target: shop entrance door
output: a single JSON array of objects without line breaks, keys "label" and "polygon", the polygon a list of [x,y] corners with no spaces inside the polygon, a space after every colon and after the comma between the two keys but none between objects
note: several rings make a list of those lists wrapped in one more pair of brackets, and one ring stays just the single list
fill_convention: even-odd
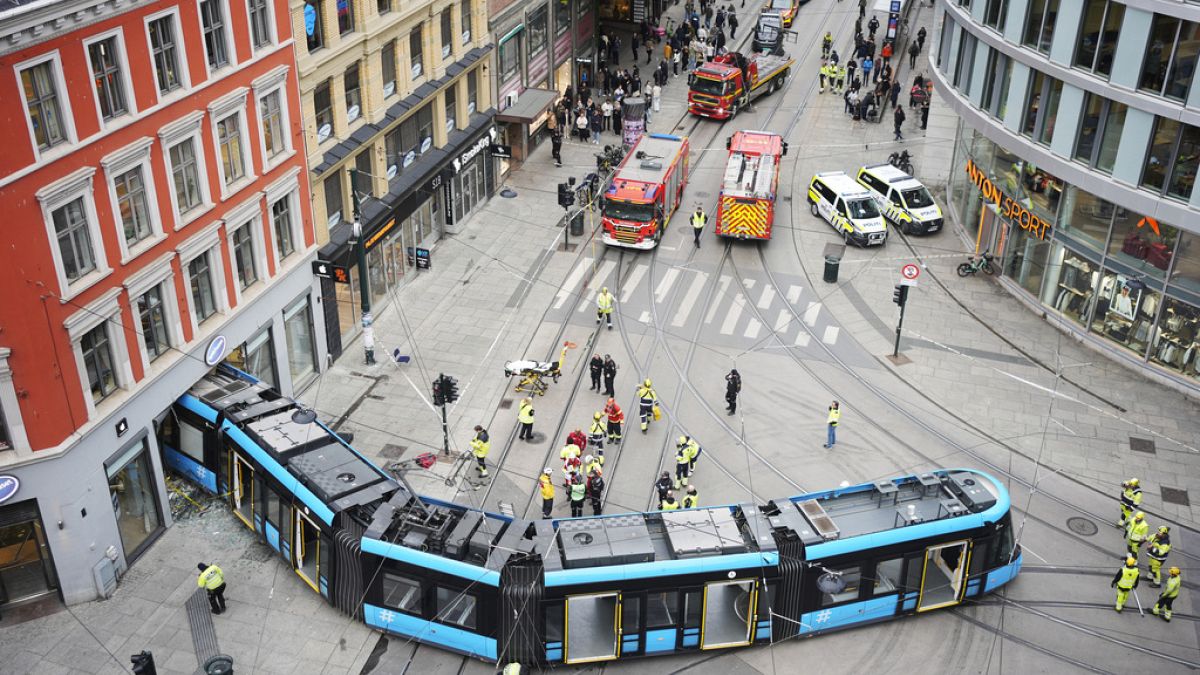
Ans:
[{"label": "shop entrance door", "polygon": [[0,605],[34,598],[58,591],[58,583],[50,553],[35,502],[30,500],[7,506],[0,510]]}]

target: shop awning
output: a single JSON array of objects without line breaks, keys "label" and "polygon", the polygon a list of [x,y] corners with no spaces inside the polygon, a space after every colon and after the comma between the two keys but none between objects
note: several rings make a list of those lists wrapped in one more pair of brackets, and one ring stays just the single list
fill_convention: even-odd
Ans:
[{"label": "shop awning", "polygon": [[520,93],[516,104],[496,114],[495,119],[499,122],[513,122],[529,124],[548,109],[558,99],[559,95],[555,90],[536,89],[527,89]]}]

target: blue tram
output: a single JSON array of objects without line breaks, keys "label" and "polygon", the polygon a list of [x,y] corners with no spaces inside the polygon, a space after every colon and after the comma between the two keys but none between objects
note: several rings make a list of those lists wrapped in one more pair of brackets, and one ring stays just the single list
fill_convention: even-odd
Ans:
[{"label": "blue tram", "polygon": [[740,647],[784,640],[956,605],[1008,583],[1020,569],[1022,557],[1014,541],[1008,493],[996,479],[975,470],[949,469],[770,501],[684,510],[531,521],[499,515],[415,495],[318,421],[306,421],[295,404],[244,374],[222,366],[181,397],[158,429],[167,464],[211,491],[226,497],[236,517],[261,536],[306,583],[339,609],[378,629],[492,662],[551,665],[598,662],[649,655]]}]

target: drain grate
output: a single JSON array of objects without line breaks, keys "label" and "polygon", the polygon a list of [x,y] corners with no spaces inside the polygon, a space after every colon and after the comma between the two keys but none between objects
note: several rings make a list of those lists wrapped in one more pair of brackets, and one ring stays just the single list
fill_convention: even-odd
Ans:
[{"label": "drain grate", "polygon": [[1190,508],[1190,502],[1187,490],[1163,486],[1161,489],[1161,495],[1163,502],[1174,504]]},{"label": "drain grate", "polygon": [[392,444],[384,444],[379,453],[381,456],[390,459],[399,459],[407,449],[407,446]]},{"label": "drain grate", "polygon": [[502,399],[499,405],[499,409],[511,409],[513,403],[513,399]]},{"label": "drain grate", "polygon": [[1092,521],[1086,518],[1080,517],[1072,517],[1067,519],[1066,524],[1071,531],[1082,536],[1094,536],[1098,531],[1098,526]]},{"label": "drain grate", "polygon": [[1130,437],[1130,446],[1131,450],[1148,454],[1156,454],[1155,442],[1151,439],[1147,439],[1135,437]]}]

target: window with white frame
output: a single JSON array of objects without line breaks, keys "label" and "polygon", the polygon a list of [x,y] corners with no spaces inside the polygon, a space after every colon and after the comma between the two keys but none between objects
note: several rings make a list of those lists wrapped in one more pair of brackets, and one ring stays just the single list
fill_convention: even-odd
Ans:
[{"label": "window with white frame", "polygon": [[201,206],[204,201],[201,191],[195,139],[188,138],[169,148],[168,153],[176,199],[176,206],[181,214],[185,214]]},{"label": "window with white frame", "polygon": [[184,276],[183,286],[187,295],[190,323],[193,329],[198,329],[215,314],[225,311],[229,305],[226,293],[221,248],[220,220],[205,226],[176,249]]},{"label": "window with white frame", "polygon": [[71,340],[81,386],[86,394],[85,399],[90,415],[95,407],[131,381],[131,374],[128,369],[128,357],[124,335],[120,322],[121,310],[119,299],[122,288],[112,288],[66,319],[63,325]]},{"label": "window with white frame", "polygon": [[248,11],[250,20],[251,35],[252,43],[255,49],[261,49],[270,45],[274,42],[274,34],[270,0],[247,0]]},{"label": "window with white frame", "polygon": [[163,288],[161,284],[151,288],[136,299],[135,304],[137,315],[140,321],[141,333],[148,359],[152,362],[167,352],[172,345],[167,327],[168,321]]},{"label": "window with white frame", "polygon": [[463,44],[469,43],[471,39],[471,0],[462,0],[460,9],[461,31],[461,40]]},{"label": "window with white frame", "polygon": [[169,251],[124,279],[124,286],[133,311],[140,355],[143,367],[148,369],[153,362],[183,342],[182,330],[179,324],[179,308],[173,278],[172,260],[176,254]]},{"label": "window with white frame", "polygon": [[136,166],[116,176],[113,181],[117,207],[123,231],[124,240],[127,246],[132,246],[150,237],[153,233],[149,213],[150,207],[148,203],[145,182],[141,166]]},{"label": "window with white frame", "polygon": [[235,230],[231,236],[230,243],[231,257],[233,258],[236,275],[239,282],[240,290],[245,290],[258,281],[259,277],[256,262],[254,239],[253,235],[254,221],[250,221]]},{"label": "window with white frame", "polygon": [[93,195],[94,167],[85,167],[37,191],[36,195],[41,207],[59,282],[59,294],[66,301],[94,283],[109,272],[105,257]]},{"label": "window with white frame", "polygon": [[68,282],[74,282],[96,269],[96,260],[89,220],[86,211],[85,198],[80,196],[52,211],[53,224],[64,271]]},{"label": "window with white frame", "polygon": [[272,225],[278,252],[278,258],[281,260],[286,258],[294,252],[296,244],[293,231],[295,218],[292,205],[292,196],[290,194],[271,203],[271,211]]},{"label": "window with white frame", "polygon": [[444,60],[451,55],[452,47],[452,11],[449,6],[442,11],[440,19],[440,23],[442,50],[442,56]]},{"label": "window with white frame", "polygon": [[423,41],[422,34],[423,26],[419,25],[412,30],[409,37],[410,45],[409,49],[411,77],[415,80],[421,77],[423,73]]},{"label": "window with white frame", "polygon": [[221,179],[221,194],[223,199],[228,197],[250,182],[253,167],[248,150],[248,140],[246,118],[247,95],[250,90],[246,87],[242,87],[213,102],[208,108],[213,127],[213,137],[216,143],[219,174]]},{"label": "window with white frame", "polygon": [[385,98],[390,97],[396,93],[397,89],[396,40],[391,40],[383,45],[380,52],[381,56],[382,78],[383,93]]},{"label": "window with white frame", "polygon": [[218,147],[221,159],[221,167],[223,179],[226,186],[233,184],[245,176],[245,162],[241,134],[241,119],[239,113],[234,113],[216,122]]},{"label": "window with white frame", "polygon": [[128,96],[123,64],[124,59],[118,35],[114,34],[89,43],[86,47],[94,84],[97,103],[102,119],[108,121],[129,113]]},{"label": "window with white frame", "polygon": [[281,103],[282,91],[278,89],[260,98],[259,103],[264,148],[266,159],[272,159],[287,151],[286,134],[286,126],[283,116],[283,111]]},{"label": "window with white frame", "polygon": [[197,325],[201,324],[217,312],[216,279],[214,275],[211,257],[216,251],[208,251],[199,255],[188,263],[187,268],[189,279],[192,309]]},{"label": "window with white frame", "polygon": [[271,238],[271,251],[277,263],[287,258],[297,251],[305,247],[302,226],[302,213],[300,209],[299,188],[299,167],[293,167],[283,176],[264,189],[268,217],[270,221],[269,234]]},{"label": "window with white frame", "polygon": [[206,211],[210,201],[204,155],[201,149],[201,127],[204,116],[204,111],[195,111],[163,128],[158,132],[166,161],[166,168],[169,175],[168,185],[174,209],[175,229],[179,229]]},{"label": "window with white frame", "polygon": [[356,61],[346,69],[343,75],[347,122],[353,122],[359,118],[361,113],[360,67],[358,62]]},{"label": "window with white frame", "polygon": [[223,0],[200,0],[199,7],[201,24],[207,62],[209,70],[216,70],[230,64],[229,42],[223,4]]},{"label": "window with white frame", "polygon": [[183,60],[185,55],[180,45],[178,25],[178,15],[173,11],[147,20],[148,41],[155,70],[157,88],[161,96],[186,86],[186,67]]},{"label": "window with white frame", "polygon": [[18,67],[28,120],[34,140],[39,150],[45,151],[60,144],[71,140],[70,113],[66,100],[60,97],[60,93],[63,89],[61,72],[56,56],[25,67]]},{"label": "window with white frame", "polygon": [[110,201],[113,205],[114,217],[120,228],[121,235],[118,239],[122,255],[122,263],[127,262],[153,244],[152,240],[162,233],[162,229],[157,207],[157,200],[152,177],[150,158],[153,139],[146,137],[102,158],[101,162],[109,181]]},{"label": "window with white frame", "polygon": [[233,291],[235,301],[240,303],[243,292],[255,285],[258,281],[267,277],[269,270],[264,254],[262,209],[263,199],[259,192],[254,196],[229,211],[223,220],[225,227],[232,276],[234,280]]},{"label": "window with white frame", "polygon": [[117,384],[113,353],[108,334],[108,326],[103,323],[82,335],[79,343],[88,380],[93,403],[98,403],[113,393],[117,388]]}]

